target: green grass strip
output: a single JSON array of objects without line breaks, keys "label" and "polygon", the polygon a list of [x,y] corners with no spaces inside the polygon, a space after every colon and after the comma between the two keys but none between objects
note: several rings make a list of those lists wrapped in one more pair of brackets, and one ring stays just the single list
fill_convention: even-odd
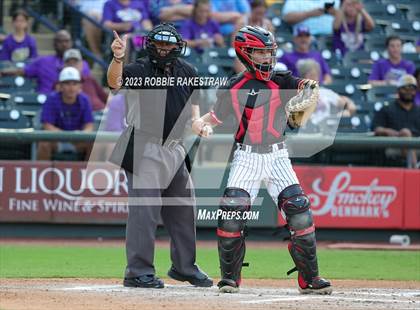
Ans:
[{"label": "green grass strip", "polygon": [[[5,245],[0,247],[0,278],[63,278],[67,277],[88,278],[123,278],[125,263],[125,247],[89,247],[32,245],[28,246],[18,245]],[[406,251],[333,250],[326,249],[319,249],[318,254],[321,275],[330,279],[400,280],[411,280],[420,281],[420,251]],[[248,248],[245,261],[251,263],[249,268],[243,267],[243,278],[274,279],[281,279],[286,278],[286,271],[293,267],[291,259],[286,249],[256,249]],[[214,278],[219,278],[219,271],[217,249],[199,248],[197,254],[197,262],[204,271]],[[166,271],[170,268],[169,249],[157,248],[155,254],[155,264],[158,276],[166,277]],[[290,276],[295,278],[296,274]]]}]

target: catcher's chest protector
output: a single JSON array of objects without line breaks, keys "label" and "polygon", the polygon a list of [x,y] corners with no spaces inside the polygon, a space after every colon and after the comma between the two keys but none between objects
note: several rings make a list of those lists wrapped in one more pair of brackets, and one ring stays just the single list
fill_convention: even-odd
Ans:
[{"label": "catcher's chest protector", "polygon": [[235,117],[239,125],[235,137],[236,141],[247,144],[272,144],[283,140],[283,135],[287,122],[284,108],[284,104],[281,99],[279,85],[272,81],[263,81],[254,79],[248,74],[244,74],[242,78],[229,90]]}]

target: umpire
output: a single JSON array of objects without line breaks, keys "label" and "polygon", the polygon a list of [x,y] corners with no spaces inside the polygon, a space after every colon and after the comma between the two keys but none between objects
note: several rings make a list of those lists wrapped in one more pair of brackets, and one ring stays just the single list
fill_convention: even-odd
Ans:
[{"label": "umpire", "polygon": [[127,89],[127,122],[129,126],[122,134],[114,149],[110,161],[120,163],[125,170],[128,179],[129,211],[126,229],[126,248],[127,264],[124,281],[125,287],[163,288],[165,283],[155,275],[154,261],[155,234],[160,216],[171,238],[170,247],[172,264],[167,276],[179,281],[186,281],[196,286],[211,287],[214,282],[196,265],[195,198],[192,182],[184,161],[186,154],[182,144],[182,138],[186,124],[190,118],[199,118],[199,106],[192,98],[194,87],[181,85],[166,86],[162,85],[145,86],[145,81],[151,78],[172,79],[196,77],[196,72],[190,64],[178,58],[185,47],[185,43],[175,28],[170,24],[163,23],[152,29],[145,39],[147,56],[138,59],[133,63],[123,66],[128,35],[120,38],[114,30],[114,40],[111,46],[113,58],[109,66],[107,76],[109,87],[116,90],[123,88]]}]

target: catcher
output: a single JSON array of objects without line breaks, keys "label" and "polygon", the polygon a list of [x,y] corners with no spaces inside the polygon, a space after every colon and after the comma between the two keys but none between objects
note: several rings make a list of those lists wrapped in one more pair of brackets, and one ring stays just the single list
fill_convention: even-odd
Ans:
[{"label": "catcher", "polygon": [[[288,249],[296,267],[287,273],[298,271],[298,288],[301,293],[329,294],[333,291],[330,282],[319,276],[316,249],[315,228],[308,198],[303,191],[293,169],[284,142],[286,125],[296,128],[303,125],[315,108],[318,100],[318,86],[315,81],[295,78],[288,72],[274,72],[277,47],[272,34],[260,27],[246,26],[238,31],[234,41],[235,53],[248,70],[231,78],[226,88],[218,90],[217,101],[211,112],[195,120],[192,125],[194,132],[207,138],[212,132],[212,127],[222,123],[232,113],[239,124],[235,137],[237,148],[234,153],[227,185],[219,207],[224,211],[235,211],[243,214],[248,211],[259,190],[261,181],[265,182],[269,193],[286,219],[291,236]],[[244,230],[247,220],[236,217],[232,219],[219,219],[217,231],[221,276],[218,286],[220,291],[226,293],[238,293],[241,280],[241,270],[245,254],[245,241]]]}]

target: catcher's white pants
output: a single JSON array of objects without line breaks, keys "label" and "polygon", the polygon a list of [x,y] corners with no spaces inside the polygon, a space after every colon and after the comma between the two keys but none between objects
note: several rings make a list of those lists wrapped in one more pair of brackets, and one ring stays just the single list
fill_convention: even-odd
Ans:
[{"label": "catcher's white pants", "polygon": [[237,148],[234,153],[229,176],[227,186],[241,188],[249,193],[252,201],[257,197],[262,180],[265,183],[267,190],[274,201],[277,204],[279,194],[287,187],[294,184],[300,184],[292,167],[288,152],[286,148],[280,149],[269,153],[261,154]]}]

